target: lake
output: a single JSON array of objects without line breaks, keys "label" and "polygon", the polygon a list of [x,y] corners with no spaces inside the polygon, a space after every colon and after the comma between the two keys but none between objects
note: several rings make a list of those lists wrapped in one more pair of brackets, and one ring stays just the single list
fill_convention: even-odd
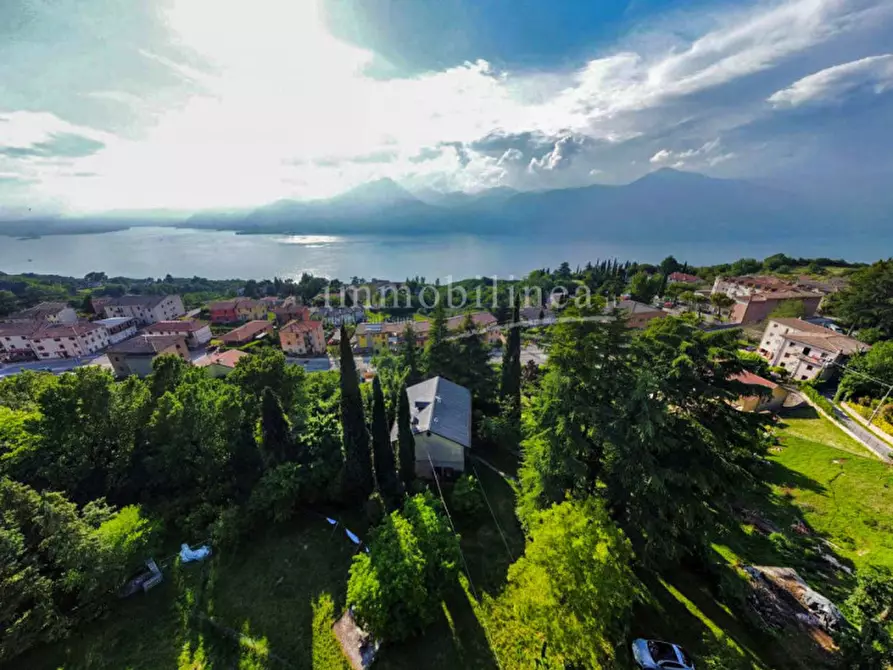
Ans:
[{"label": "lake", "polygon": [[[656,263],[669,254],[693,264],[712,264],[731,261],[744,256],[760,258],[782,251],[794,256],[840,256],[847,253],[838,240],[812,240],[723,245],[714,241],[702,244],[604,244],[595,239],[567,240],[558,237],[445,235],[401,237],[258,235],[237,235],[231,232],[153,227],[140,227],[111,233],[49,236],[24,240],[0,236],[0,271],[11,273],[29,272],[80,277],[91,271],[102,271],[110,276],[161,277],[167,274],[183,277],[199,276],[216,279],[235,278],[298,278],[302,272],[347,280],[351,277],[400,279],[418,275],[428,278],[455,279],[494,274],[501,278],[519,277],[536,268],[558,266],[563,260],[575,265],[606,258]],[[861,253],[851,247],[850,260],[874,260],[870,244]]]}]

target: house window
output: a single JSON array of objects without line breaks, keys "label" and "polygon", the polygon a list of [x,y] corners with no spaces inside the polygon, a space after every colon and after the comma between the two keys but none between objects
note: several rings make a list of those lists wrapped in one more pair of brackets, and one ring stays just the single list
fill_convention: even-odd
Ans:
[{"label": "house window", "polygon": [[811,351],[811,347],[804,347],[802,352],[803,354],[804,355],[808,355]]},{"label": "house window", "polygon": [[806,368],[807,371],[811,371],[815,368],[811,365],[807,365]]},{"label": "house window", "polygon": [[808,379],[808,375],[804,374],[802,375],[801,376],[801,380],[805,380]]}]

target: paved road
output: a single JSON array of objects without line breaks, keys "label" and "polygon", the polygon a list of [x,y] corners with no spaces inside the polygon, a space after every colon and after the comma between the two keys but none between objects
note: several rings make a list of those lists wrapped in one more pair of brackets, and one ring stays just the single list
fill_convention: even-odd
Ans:
[{"label": "paved road", "polygon": [[893,449],[843,410],[834,401],[834,390],[827,390],[823,394],[831,403],[834,409],[835,417],[838,421],[850,431],[869,449],[881,459],[887,462],[893,462]]},{"label": "paved road", "polygon": [[8,364],[0,368],[0,378],[17,374],[25,370],[40,371],[48,371],[58,374],[70,371],[79,366],[93,363],[95,359],[100,356],[96,354],[73,359],[59,359]]},{"label": "paved road", "polygon": [[834,403],[835,417],[861,440],[860,441],[880,458],[888,462],[893,462],[893,449],[853,418],[846,412]]}]

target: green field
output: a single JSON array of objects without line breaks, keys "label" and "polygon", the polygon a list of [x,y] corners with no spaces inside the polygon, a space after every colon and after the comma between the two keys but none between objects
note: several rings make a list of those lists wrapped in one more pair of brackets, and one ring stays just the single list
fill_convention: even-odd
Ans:
[{"label": "green field", "polygon": [[[114,603],[106,617],[76,631],[69,639],[17,659],[19,667],[41,670],[121,669],[158,670],[173,668],[344,668],[330,625],[333,613],[342,611],[353,545],[317,515],[309,515],[251,538],[235,552],[219,552],[209,563],[166,570],[167,581],[149,593]],[[806,409],[785,416],[779,428],[780,444],[771,455],[764,495],[741,503],[777,526],[781,533],[791,537],[790,523],[801,518],[815,535],[827,539],[840,562],[858,567],[871,563],[893,566],[893,469],[863,454],[864,450],[830,423]],[[455,518],[470,576],[442,605],[442,616],[421,636],[403,644],[382,647],[377,669],[449,668],[497,668],[474,595],[496,594],[504,582],[506,568],[523,550],[523,537],[514,516],[514,494],[509,484],[488,468],[475,464],[499,524],[487,513],[476,521]],[[749,627],[741,607],[720,593],[715,578],[682,569],[669,574],[640,573],[648,594],[646,602],[636,607],[630,635],[669,638],[686,646],[697,658],[720,645],[727,645],[742,663],[758,668],[820,668],[809,640],[778,639]],[[743,564],[793,565],[813,587],[839,602],[849,589],[849,579],[802,563],[745,523],[714,540],[718,573],[734,579]],[[513,456],[496,452],[485,456],[509,475],[513,474]],[[361,537],[365,530],[360,520],[349,524]]]}]

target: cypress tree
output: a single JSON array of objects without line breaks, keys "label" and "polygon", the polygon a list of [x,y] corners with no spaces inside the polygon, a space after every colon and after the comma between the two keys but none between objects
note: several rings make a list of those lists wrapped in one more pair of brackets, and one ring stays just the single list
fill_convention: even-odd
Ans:
[{"label": "cypress tree", "polygon": [[421,379],[419,356],[416,333],[411,322],[407,322],[402,335],[402,340],[399,348],[399,352],[408,371],[407,383],[411,385],[419,382]]},{"label": "cypress tree", "polygon": [[429,339],[426,349],[426,372],[428,377],[441,376],[449,377],[452,349],[448,336],[446,321],[446,314],[442,299],[438,301],[434,310]]},{"label": "cypress tree", "polygon": [[400,484],[397,475],[394,454],[390,441],[390,433],[387,421],[384,399],[379,377],[377,375],[373,382],[373,411],[371,428],[375,478],[378,490],[390,508],[396,507],[400,497]]},{"label": "cypress tree", "polygon": [[521,367],[520,356],[521,340],[519,307],[515,304],[512,320],[513,324],[509,331],[503,361],[500,394],[504,402],[508,403],[514,416],[519,416],[520,412],[521,380]]},{"label": "cypress tree", "polygon": [[269,466],[276,466],[291,460],[294,455],[294,451],[290,433],[290,426],[279,399],[270,387],[265,387],[262,395],[261,416],[261,441],[263,450]]},{"label": "cypress tree", "polygon": [[398,437],[398,451],[400,478],[407,493],[411,490],[411,485],[415,478],[415,443],[411,425],[410,409],[406,387],[404,384],[401,388],[397,415]]},{"label": "cypress tree", "polygon": [[342,324],[340,334],[341,399],[340,403],[343,438],[343,447],[345,463],[343,484],[345,497],[349,500],[364,501],[374,490],[372,463],[368,435],[365,424],[363,405],[356,368],[346,328]]}]

